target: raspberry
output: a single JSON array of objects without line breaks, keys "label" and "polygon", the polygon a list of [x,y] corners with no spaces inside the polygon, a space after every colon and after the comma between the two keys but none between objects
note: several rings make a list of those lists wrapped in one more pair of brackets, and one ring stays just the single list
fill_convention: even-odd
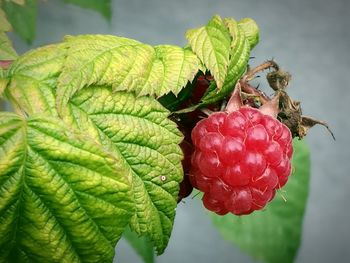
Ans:
[{"label": "raspberry", "polygon": [[184,172],[184,177],[181,183],[180,184],[180,190],[179,190],[177,202],[179,203],[183,198],[185,198],[190,195],[193,189],[193,187],[190,181],[189,177],[189,173],[191,165],[191,155],[193,151],[193,146],[187,141],[185,140],[184,139],[180,145],[184,155],[184,159],[182,160],[182,164]]},{"label": "raspberry", "polygon": [[210,84],[210,80],[212,80],[212,77],[210,76],[206,76],[202,75],[198,77],[193,91],[190,99],[192,104],[196,104],[200,102],[201,99],[205,93],[208,88]]},{"label": "raspberry", "polygon": [[280,188],[285,185],[291,172],[292,138],[290,130],[283,124],[276,119],[264,113],[264,110],[257,109],[247,106],[240,106],[225,112],[215,112],[205,119],[199,121],[192,131],[192,139],[195,149],[191,160],[192,164],[190,174],[190,179],[193,186],[204,193],[203,204],[209,210],[221,215],[230,212],[237,215],[249,214],[265,207],[267,203],[273,199],[276,189]]}]

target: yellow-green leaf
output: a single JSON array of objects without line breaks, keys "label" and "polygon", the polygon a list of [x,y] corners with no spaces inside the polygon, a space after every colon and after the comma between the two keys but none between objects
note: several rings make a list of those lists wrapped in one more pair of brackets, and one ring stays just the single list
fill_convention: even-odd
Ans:
[{"label": "yellow-green leaf", "polygon": [[12,45],[12,44],[6,33],[2,32],[0,32],[0,60],[13,60],[17,58],[18,56]]},{"label": "yellow-green leaf", "polygon": [[214,16],[208,23],[207,25],[202,27],[189,30],[186,33],[186,37],[192,50],[198,56],[214,77],[218,89],[221,89],[227,74],[227,70],[229,62],[231,37],[221,18],[218,16]]},{"label": "yellow-green leaf", "polygon": [[159,255],[163,252],[167,245],[172,230],[179,187],[183,177],[183,172],[181,163],[182,153],[179,144],[182,139],[182,135],[178,130],[175,123],[167,119],[170,113],[157,102],[154,98],[145,96],[139,97],[127,92],[113,92],[111,87],[104,87],[90,86],[89,88],[81,90],[71,100],[62,116],[69,125],[77,128],[87,133],[97,142],[102,145],[112,153],[123,158],[132,171],[133,175],[133,190],[136,208],[136,212],[131,221],[131,228],[139,235],[148,236],[155,246]]},{"label": "yellow-green leaf", "polygon": [[85,87],[93,84],[102,85],[111,85],[114,91],[120,91],[124,90],[135,93],[139,96],[144,95],[152,95],[159,96],[171,92],[177,94],[187,82],[192,80],[199,69],[201,65],[199,59],[188,49],[184,49],[176,46],[164,45],[154,47],[134,40],[115,36],[93,35],[83,35],[85,36],[70,37],[66,37],[67,51],[66,59],[62,71],[58,79],[57,96],[57,103],[59,111],[63,109],[69,100],[76,92]]},{"label": "yellow-green leaf", "polygon": [[130,170],[123,161],[112,155],[80,133],[74,132],[65,125],[60,119],[36,116],[25,120],[12,113],[0,113],[0,262],[112,262],[114,255],[114,246],[121,236],[134,211],[134,202],[131,191],[132,187]]}]

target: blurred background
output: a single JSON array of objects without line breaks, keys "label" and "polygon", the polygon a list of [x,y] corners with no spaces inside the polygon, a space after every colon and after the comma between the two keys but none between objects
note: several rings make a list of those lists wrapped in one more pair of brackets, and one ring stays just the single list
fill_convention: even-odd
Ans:
[{"label": "blurred background", "polygon": [[[93,11],[66,4],[58,0],[47,0],[39,5],[36,38],[32,45],[28,45],[15,35],[10,35],[19,54],[31,48],[62,40],[65,34],[110,34],[123,36],[151,44],[170,44],[185,45],[184,32],[189,28],[201,26],[215,14],[225,17],[233,17],[237,19],[248,17],[255,19],[260,27],[261,37],[260,43],[253,51],[252,65],[257,65],[268,59],[274,58],[281,66],[293,75],[288,92],[294,99],[301,100],[304,114],[327,121],[335,134],[337,140],[333,141],[327,130],[320,126],[313,128],[306,139],[310,147],[312,164],[310,192],[304,221],[302,243],[295,262],[302,263],[350,262],[350,123],[349,119],[350,87],[348,87],[350,70],[350,0],[288,0],[215,0],[179,0],[175,1],[155,0],[114,0],[112,8],[113,14],[111,19],[108,23],[100,14]],[[237,248],[223,240],[202,207],[200,200],[188,198],[178,206],[173,233],[168,247],[163,255],[157,258],[158,263],[193,262],[240,262],[245,263],[256,262]],[[119,263],[137,263],[142,261],[123,239],[116,248]],[[266,85],[263,77],[261,83]]]}]

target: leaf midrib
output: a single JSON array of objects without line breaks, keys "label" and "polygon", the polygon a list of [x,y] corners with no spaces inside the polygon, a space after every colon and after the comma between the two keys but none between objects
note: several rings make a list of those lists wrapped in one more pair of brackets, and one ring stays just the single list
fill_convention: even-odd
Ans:
[{"label": "leaf midrib", "polygon": [[[22,184],[23,184],[20,188],[19,196],[18,200],[19,200],[17,208],[17,215],[18,215],[17,219],[13,233],[13,239],[11,239],[16,241],[13,245],[15,245],[15,243],[20,244],[19,239],[19,235],[17,235],[20,223],[21,217],[21,209],[23,201],[23,197],[24,187],[26,186],[25,179],[25,171],[24,166],[27,160],[28,150],[27,146],[26,148],[25,146],[23,160],[21,164],[20,169],[22,170],[21,175]],[[28,129],[26,121],[22,120],[21,119],[23,126],[19,129],[24,129],[23,140],[23,145],[27,145],[27,131]],[[9,252],[8,256],[10,256],[11,252]],[[12,250],[15,248],[13,247],[10,249]],[[21,250],[26,254],[22,249]]]}]

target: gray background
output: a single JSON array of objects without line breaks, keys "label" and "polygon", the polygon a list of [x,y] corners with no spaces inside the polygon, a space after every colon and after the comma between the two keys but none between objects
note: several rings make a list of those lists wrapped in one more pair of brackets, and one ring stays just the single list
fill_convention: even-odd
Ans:
[{"label": "gray background", "polygon": [[[341,262],[350,262],[350,189],[349,111],[350,89],[349,85],[350,67],[349,47],[350,43],[350,2],[346,0],[296,0],[292,1],[272,0],[263,1],[243,0],[180,0],[176,1],[154,0],[113,0],[113,18],[109,24],[98,13],[62,3],[63,1],[51,0],[40,5],[36,41],[29,47],[14,35],[16,49],[21,52],[48,43],[60,41],[65,34],[99,33],[121,35],[152,44],[185,44],[184,33],[186,29],[202,25],[215,13],[225,17],[229,16],[237,18],[253,17],[261,28],[261,42],[253,52],[255,65],[273,57],[284,68],[288,70],[294,75],[289,90],[292,97],[303,102],[304,113],[328,121],[338,139],[335,143],[324,128],[318,126],[312,130],[307,138],[312,152],[312,172],[310,193],[303,230],[302,244],[296,262],[316,263]],[[185,204],[179,204],[173,234],[165,254],[157,258],[157,262],[256,262],[223,240],[215,230],[200,203],[196,200],[188,199]],[[142,262],[122,239],[117,248],[118,262]]]}]

